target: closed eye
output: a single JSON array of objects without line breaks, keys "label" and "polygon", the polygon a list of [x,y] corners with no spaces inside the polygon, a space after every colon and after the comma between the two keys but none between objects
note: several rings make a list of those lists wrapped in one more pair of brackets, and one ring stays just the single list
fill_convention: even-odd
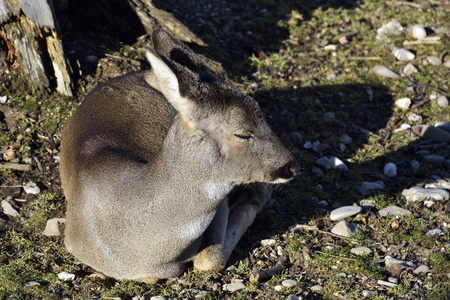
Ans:
[{"label": "closed eye", "polygon": [[253,138],[253,135],[251,134],[234,134],[235,137],[236,135],[236,137],[244,140],[248,140]]}]

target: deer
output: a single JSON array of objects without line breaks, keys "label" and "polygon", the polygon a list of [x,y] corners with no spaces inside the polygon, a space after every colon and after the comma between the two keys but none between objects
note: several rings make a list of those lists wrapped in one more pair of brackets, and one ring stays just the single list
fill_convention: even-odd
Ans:
[{"label": "deer", "polygon": [[200,56],[161,28],[152,33],[152,47],[147,49],[146,56],[151,66],[148,70],[133,72],[110,79],[100,84],[88,94],[64,126],[62,133],[60,161],[60,171],[62,186],[67,203],[65,237],[66,248],[78,260],[109,277],[119,280],[133,280],[153,284],[163,279],[179,277],[190,266],[203,270],[219,271],[223,269],[233,250],[264,204],[270,199],[274,185],[287,182],[299,174],[299,166],[294,157],[282,144],[270,128],[257,102],[216,75],[207,67]]}]

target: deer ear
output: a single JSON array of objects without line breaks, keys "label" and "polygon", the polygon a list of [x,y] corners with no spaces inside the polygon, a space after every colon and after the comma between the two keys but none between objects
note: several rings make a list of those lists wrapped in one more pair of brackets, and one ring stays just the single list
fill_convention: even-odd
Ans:
[{"label": "deer ear", "polygon": [[188,120],[191,113],[195,108],[196,106],[195,102],[181,95],[180,90],[180,84],[178,78],[173,71],[154,51],[148,50],[146,54],[147,58],[151,65],[153,71],[159,83],[160,91],[171,104],[182,116],[186,120]]}]

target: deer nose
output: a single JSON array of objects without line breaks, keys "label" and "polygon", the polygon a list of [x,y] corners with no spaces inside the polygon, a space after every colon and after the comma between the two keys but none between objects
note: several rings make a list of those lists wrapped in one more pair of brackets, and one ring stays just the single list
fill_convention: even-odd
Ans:
[{"label": "deer nose", "polygon": [[291,171],[291,176],[294,177],[295,177],[300,174],[300,166],[295,161],[295,165],[291,166],[289,169],[290,173]]}]

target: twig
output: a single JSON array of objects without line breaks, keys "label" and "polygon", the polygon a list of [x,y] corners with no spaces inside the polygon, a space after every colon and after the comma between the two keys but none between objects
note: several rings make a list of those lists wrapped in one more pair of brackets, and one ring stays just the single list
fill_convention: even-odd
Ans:
[{"label": "twig", "polygon": [[255,268],[250,276],[250,282],[254,283],[267,281],[268,280],[275,274],[280,272],[284,270],[286,267],[285,265],[287,261],[287,257],[282,257],[277,263],[275,266],[267,270],[259,270]]},{"label": "twig", "polygon": [[404,41],[403,44],[404,46],[422,44],[441,44],[440,37],[436,36],[437,37],[427,37],[421,40],[413,41]]},{"label": "twig", "polygon": [[23,164],[6,162],[4,163],[0,163],[0,169],[10,169],[20,171],[30,171],[32,170],[32,166],[27,164]]}]

